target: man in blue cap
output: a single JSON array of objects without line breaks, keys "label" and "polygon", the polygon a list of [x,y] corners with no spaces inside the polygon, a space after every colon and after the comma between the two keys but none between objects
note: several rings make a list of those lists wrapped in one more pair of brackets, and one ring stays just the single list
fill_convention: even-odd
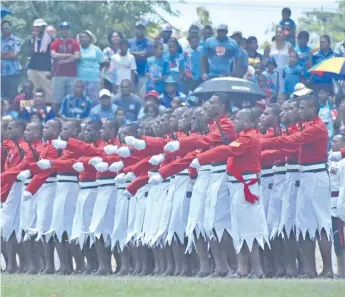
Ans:
[{"label": "man in blue cap", "polygon": [[62,101],[65,96],[72,94],[74,84],[76,80],[77,72],[77,65],[76,61],[80,58],[80,46],[77,40],[70,38],[70,24],[66,22],[62,22],[59,26],[59,38],[51,43],[51,55],[53,59],[53,69],[52,73],[53,79],[52,78],[53,88],[53,107],[55,111],[58,111]]},{"label": "man in blue cap", "polygon": [[228,26],[225,24],[220,24],[217,28],[217,35],[209,38],[204,42],[202,54],[202,77],[204,81],[210,78],[233,75],[231,76],[239,76],[240,68],[239,66],[240,62],[239,58],[240,56],[239,47],[235,40],[227,36],[228,32]]},{"label": "man in blue cap", "polygon": [[146,26],[144,22],[140,21],[136,23],[135,30],[135,37],[129,40],[129,45],[130,53],[135,57],[137,68],[137,73],[138,77],[137,84],[137,90],[140,97],[143,98],[146,92],[146,79],[145,75],[146,63],[146,59],[152,55],[152,51],[153,47],[152,43],[146,36]]},{"label": "man in blue cap", "polygon": [[170,74],[165,80],[165,89],[164,93],[159,96],[160,101],[163,106],[167,108],[171,108],[171,104],[173,100],[177,97],[181,99],[179,100],[182,102],[186,101],[186,96],[184,93],[177,91],[177,82]]}]

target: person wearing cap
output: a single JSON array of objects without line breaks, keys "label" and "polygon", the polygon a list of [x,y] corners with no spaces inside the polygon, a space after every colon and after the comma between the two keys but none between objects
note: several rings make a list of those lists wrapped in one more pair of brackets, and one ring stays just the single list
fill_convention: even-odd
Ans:
[{"label": "person wearing cap", "polygon": [[[167,55],[169,51],[168,44],[169,39],[171,39],[173,31],[172,32],[172,28],[169,24],[165,24],[162,26],[161,33],[161,40],[163,44],[163,49],[164,55]],[[178,44],[178,52],[181,53],[182,53],[182,48],[180,44]]]},{"label": "person wearing cap", "polygon": [[21,66],[19,61],[18,56],[21,50],[22,43],[17,37],[12,34],[11,30],[12,26],[10,22],[6,20],[1,22],[1,95],[9,98],[10,102],[12,103],[18,93],[18,88],[20,81],[20,76]]},{"label": "person wearing cap", "polygon": [[52,103],[53,92],[52,88],[51,75],[51,57],[50,46],[52,41],[49,35],[46,30],[47,24],[43,19],[36,19],[33,24],[32,37],[26,44],[26,45],[29,50],[29,61],[27,75],[29,80],[33,82],[35,89],[40,88],[44,89],[46,103]]},{"label": "person wearing cap", "polygon": [[202,77],[204,81],[210,78],[225,76],[229,76],[232,63],[236,63],[235,64],[233,72],[235,75],[239,68],[239,58],[240,54],[238,45],[233,39],[227,36],[228,32],[228,27],[226,24],[222,24],[217,27],[217,35],[213,37],[209,38],[204,42],[202,60]]},{"label": "person wearing cap", "polygon": [[114,119],[115,117],[115,113],[118,107],[114,104],[112,104],[111,99],[111,95],[110,91],[106,89],[102,89],[99,94],[99,98],[100,104],[99,104],[92,108],[92,109],[89,116],[89,120],[100,120],[104,122],[108,119]]},{"label": "person wearing cap", "polygon": [[[159,98],[160,94],[156,91],[152,90],[153,91],[149,91],[144,98],[144,102],[145,106],[148,104],[156,106],[159,110],[159,114],[163,114],[166,109],[164,106],[160,104],[160,100]],[[138,120],[140,120],[146,116],[146,114],[144,108],[145,107],[142,107],[138,115]]]},{"label": "person wearing cap", "polygon": [[183,93],[178,91],[177,88],[177,81],[170,74],[165,80],[165,91],[159,97],[161,104],[162,105],[166,108],[171,108],[172,101],[173,101],[175,97],[179,97],[183,103],[186,100],[187,96]]},{"label": "person wearing cap", "polygon": [[135,58],[136,63],[137,67],[137,79],[138,77],[137,86],[137,90],[140,97],[144,97],[146,92],[145,88],[147,79],[145,76],[145,72],[147,60],[148,57],[152,56],[152,51],[153,47],[152,43],[146,36],[146,26],[144,22],[141,21],[136,23],[135,30],[135,37],[130,39],[129,40],[129,46],[130,52]]},{"label": "person wearing cap", "polygon": [[66,121],[72,119],[83,120],[89,117],[92,104],[91,100],[86,96],[84,94],[85,85],[83,81],[77,80],[74,85],[73,89],[73,93],[69,94],[65,96],[60,107],[59,116],[60,120]]},{"label": "person wearing cap", "polygon": [[80,57],[80,46],[77,40],[70,37],[70,24],[66,22],[62,22],[59,26],[59,38],[52,42],[51,47],[51,55],[53,59],[52,83],[53,85],[53,107],[56,111],[59,110],[60,105],[64,97],[72,93],[74,84],[76,80],[77,74],[77,61]]},{"label": "person wearing cap", "polygon": [[103,53],[100,48],[94,45],[97,41],[95,36],[89,30],[85,30],[78,34],[77,39],[80,44],[80,58],[78,62],[77,73],[78,80],[82,80],[85,85],[85,95],[89,97],[95,106],[98,102],[98,98],[100,87],[100,81],[101,67],[104,61],[104,57]]},{"label": "person wearing cap", "polygon": [[164,93],[164,81],[169,70],[169,64],[167,60],[163,56],[163,44],[160,42],[155,42],[153,48],[154,56],[148,58],[146,65],[145,74],[147,78],[146,85],[146,92],[153,90],[157,91],[159,93]]},{"label": "person wearing cap", "polygon": [[248,69],[248,55],[245,49],[241,47],[242,40],[244,39],[241,31],[236,31],[232,34],[231,38],[235,40],[238,45],[239,49],[239,54],[240,52],[239,59],[239,66],[238,75],[239,77],[243,77],[247,71]]}]

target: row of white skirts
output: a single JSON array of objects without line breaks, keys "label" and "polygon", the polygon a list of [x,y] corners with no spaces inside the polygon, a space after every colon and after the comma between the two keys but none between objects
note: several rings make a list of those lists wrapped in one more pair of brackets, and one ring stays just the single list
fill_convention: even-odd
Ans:
[{"label": "row of white skirts", "polygon": [[[92,181],[77,182],[77,175],[61,175],[49,178],[35,195],[28,201],[22,201],[22,193],[29,180],[24,183],[18,182],[14,184],[2,209],[2,236],[7,241],[14,231],[19,242],[33,236],[39,241],[44,234],[46,240],[54,235],[60,242],[65,231],[70,241],[77,242],[82,248],[85,244],[92,245],[96,238],[103,237],[106,245],[122,249],[127,244],[143,244],[153,247],[173,243],[171,241],[188,242],[187,251],[191,252],[196,237],[202,237],[209,240],[220,240],[225,230],[233,237],[235,248],[238,252],[246,241],[250,250],[255,240],[263,247],[278,235],[289,236],[292,230],[299,239],[300,233],[304,238],[308,232],[312,238],[323,229],[330,235],[331,231],[330,191],[329,178],[327,170],[315,170],[315,172],[302,172],[291,165],[262,170],[259,183],[249,186],[252,193],[260,197],[258,202],[251,204],[246,201],[244,195],[244,186],[231,176],[226,174],[226,164],[202,166],[199,170],[197,180],[191,181],[187,169],[157,185],[147,185],[142,188],[130,200],[122,194],[128,183],[115,185],[114,180],[109,178]],[[256,178],[256,174],[242,175],[246,181]]]}]

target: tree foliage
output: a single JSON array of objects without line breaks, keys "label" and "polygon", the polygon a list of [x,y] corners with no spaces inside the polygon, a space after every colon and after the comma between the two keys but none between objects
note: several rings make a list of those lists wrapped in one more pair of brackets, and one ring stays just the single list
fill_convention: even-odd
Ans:
[{"label": "tree foliage", "polygon": [[198,7],[197,6],[196,11],[198,18],[198,23],[203,26],[207,25],[211,25],[212,27],[212,19],[211,19],[209,11],[206,8],[202,7]]},{"label": "tree foliage", "polygon": [[157,32],[157,28],[164,22],[161,17],[158,11],[163,10],[168,14],[177,16],[178,12],[173,11],[168,1],[106,1],[8,1],[2,2],[5,7],[12,11],[12,16],[5,17],[13,23],[13,31],[19,37],[26,40],[31,34],[31,30],[33,21],[38,18],[42,18],[49,24],[56,26],[62,21],[66,21],[71,24],[73,35],[87,29],[94,33],[98,40],[98,45],[105,47],[108,43],[106,35],[112,29],[118,30],[124,33],[126,37],[132,37],[133,35],[135,24],[138,20],[146,21],[150,32]]}]

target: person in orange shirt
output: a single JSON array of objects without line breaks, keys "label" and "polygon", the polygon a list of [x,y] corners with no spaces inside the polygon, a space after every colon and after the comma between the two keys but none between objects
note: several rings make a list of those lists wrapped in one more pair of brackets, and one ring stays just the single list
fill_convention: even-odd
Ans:
[{"label": "person in orange shirt", "polygon": [[247,276],[249,272],[248,260],[245,258],[249,257],[252,271],[251,278],[263,278],[263,272],[260,261],[259,250],[259,246],[264,247],[264,244],[269,242],[267,224],[262,201],[260,200],[259,195],[258,175],[260,171],[260,155],[261,151],[260,142],[260,137],[258,131],[254,129],[256,118],[252,109],[242,109],[236,115],[236,128],[239,133],[239,137],[228,145],[221,145],[203,153],[198,154],[191,164],[192,168],[199,168],[203,165],[208,164],[210,159],[216,162],[220,162],[227,160],[226,170],[228,175],[228,183],[230,195],[231,207],[231,214],[229,219],[231,220],[231,227],[228,231],[232,237],[235,248],[238,255],[238,271],[230,277],[236,278],[240,277]]}]

